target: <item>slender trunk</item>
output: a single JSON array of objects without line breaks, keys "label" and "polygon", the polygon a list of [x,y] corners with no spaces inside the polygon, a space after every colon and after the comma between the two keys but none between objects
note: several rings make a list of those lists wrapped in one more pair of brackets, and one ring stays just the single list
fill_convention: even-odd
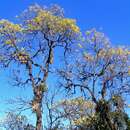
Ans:
[{"label": "slender trunk", "polygon": [[36,130],[43,130],[43,128],[42,123],[43,125],[42,118],[42,104],[43,96],[43,92],[40,87],[41,86],[39,86],[35,88],[34,98],[33,103],[33,110],[35,111],[36,117]]},{"label": "slender trunk", "polygon": [[37,117],[36,126],[36,130],[43,130],[42,123],[42,112],[41,107],[38,107],[36,111],[36,119]]},{"label": "slender trunk", "polygon": [[36,130],[43,130],[42,123],[42,106],[43,92],[41,89],[40,85],[39,87],[38,85],[36,88],[34,78],[32,72],[32,64],[29,62],[28,61],[27,67],[29,71],[29,75],[32,82],[32,86],[34,94],[34,99],[32,101],[32,109],[36,114]]}]

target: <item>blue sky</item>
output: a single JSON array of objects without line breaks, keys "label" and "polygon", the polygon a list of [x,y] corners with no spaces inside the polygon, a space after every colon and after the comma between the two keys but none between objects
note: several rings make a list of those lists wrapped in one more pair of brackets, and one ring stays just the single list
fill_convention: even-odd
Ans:
[{"label": "blue sky", "polygon": [[129,33],[130,35],[130,1],[128,0],[1,0],[0,5],[0,18],[9,18],[7,19],[13,20],[16,15],[18,15],[31,4],[36,3],[47,5],[54,3],[58,4],[64,8],[66,13],[66,16],[74,18],[76,18],[79,26],[80,26],[83,31],[89,29],[93,27],[96,27],[97,29],[102,28],[105,33],[109,38],[110,36],[111,41],[117,44],[125,44],[129,45],[130,38]]},{"label": "blue sky", "polygon": [[[1,0],[0,3],[0,18],[3,18],[8,19],[14,21],[16,15],[18,15],[25,9],[30,5],[36,3],[43,5],[58,4],[62,7],[64,8],[66,16],[71,18],[75,18],[82,31],[84,31],[90,29],[94,27],[98,29],[102,29],[102,30],[110,39],[114,44],[118,44],[130,46],[130,0]],[[7,80],[6,73],[4,76],[4,72],[0,72],[0,81],[1,79],[0,85],[1,89],[0,94],[0,101],[9,97],[12,97],[18,95],[22,95],[25,93],[25,96],[28,92],[28,90],[27,89],[26,94],[24,89],[14,88],[13,88],[9,86],[11,85],[7,84]],[[3,111],[5,108],[1,103],[1,107],[3,107]]]}]

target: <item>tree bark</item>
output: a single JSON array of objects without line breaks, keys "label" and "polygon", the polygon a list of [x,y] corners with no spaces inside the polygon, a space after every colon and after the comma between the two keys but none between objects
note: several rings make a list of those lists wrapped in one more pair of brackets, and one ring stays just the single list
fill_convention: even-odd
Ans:
[{"label": "tree bark", "polygon": [[38,87],[36,87],[34,95],[34,101],[33,99],[34,103],[34,108],[36,115],[36,130],[43,130],[43,127],[42,123],[43,125],[42,118],[42,106],[43,92],[40,87],[39,85]]},{"label": "tree bark", "polygon": [[37,111],[36,109],[36,119],[37,117],[36,126],[36,130],[43,130],[42,121],[42,112],[41,107],[38,107]]}]

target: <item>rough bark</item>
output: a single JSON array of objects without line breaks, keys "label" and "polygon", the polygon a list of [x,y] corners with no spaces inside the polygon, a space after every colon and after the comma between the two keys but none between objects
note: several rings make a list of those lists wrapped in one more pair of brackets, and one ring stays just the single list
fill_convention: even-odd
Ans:
[{"label": "rough bark", "polygon": [[36,114],[36,130],[43,130],[43,128],[42,123],[43,125],[42,118],[42,104],[43,96],[43,92],[40,88],[39,85],[35,90],[34,97],[34,101],[33,99],[34,103],[34,107],[35,105],[34,110]]}]

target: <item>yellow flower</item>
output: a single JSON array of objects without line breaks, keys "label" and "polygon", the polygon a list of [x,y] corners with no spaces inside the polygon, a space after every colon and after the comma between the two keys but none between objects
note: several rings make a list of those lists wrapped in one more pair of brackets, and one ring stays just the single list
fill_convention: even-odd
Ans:
[{"label": "yellow flower", "polygon": [[121,55],[124,53],[123,49],[122,48],[118,48],[117,51],[118,54]]},{"label": "yellow flower", "polygon": [[20,25],[16,24],[14,25],[13,26],[15,31],[20,31],[21,29]]},{"label": "yellow flower", "polygon": [[30,28],[28,29],[35,30],[39,30],[43,29],[44,31],[44,27],[46,29],[48,27],[51,34],[62,33],[63,33],[68,30],[72,31],[74,33],[79,33],[80,30],[79,29],[76,24],[76,21],[72,19],[62,18],[58,16],[56,16],[52,14],[48,11],[43,10],[41,11],[40,11],[36,17],[30,21],[29,22],[28,27]]},{"label": "yellow flower", "polygon": [[6,40],[5,43],[8,44],[12,44],[12,41],[10,40]]},{"label": "yellow flower", "polygon": [[19,24],[15,24],[11,22],[10,22],[7,20],[2,19],[1,21],[0,19],[0,30],[3,31],[8,32],[12,32],[10,33],[15,32],[13,33],[21,31],[22,29]]}]

